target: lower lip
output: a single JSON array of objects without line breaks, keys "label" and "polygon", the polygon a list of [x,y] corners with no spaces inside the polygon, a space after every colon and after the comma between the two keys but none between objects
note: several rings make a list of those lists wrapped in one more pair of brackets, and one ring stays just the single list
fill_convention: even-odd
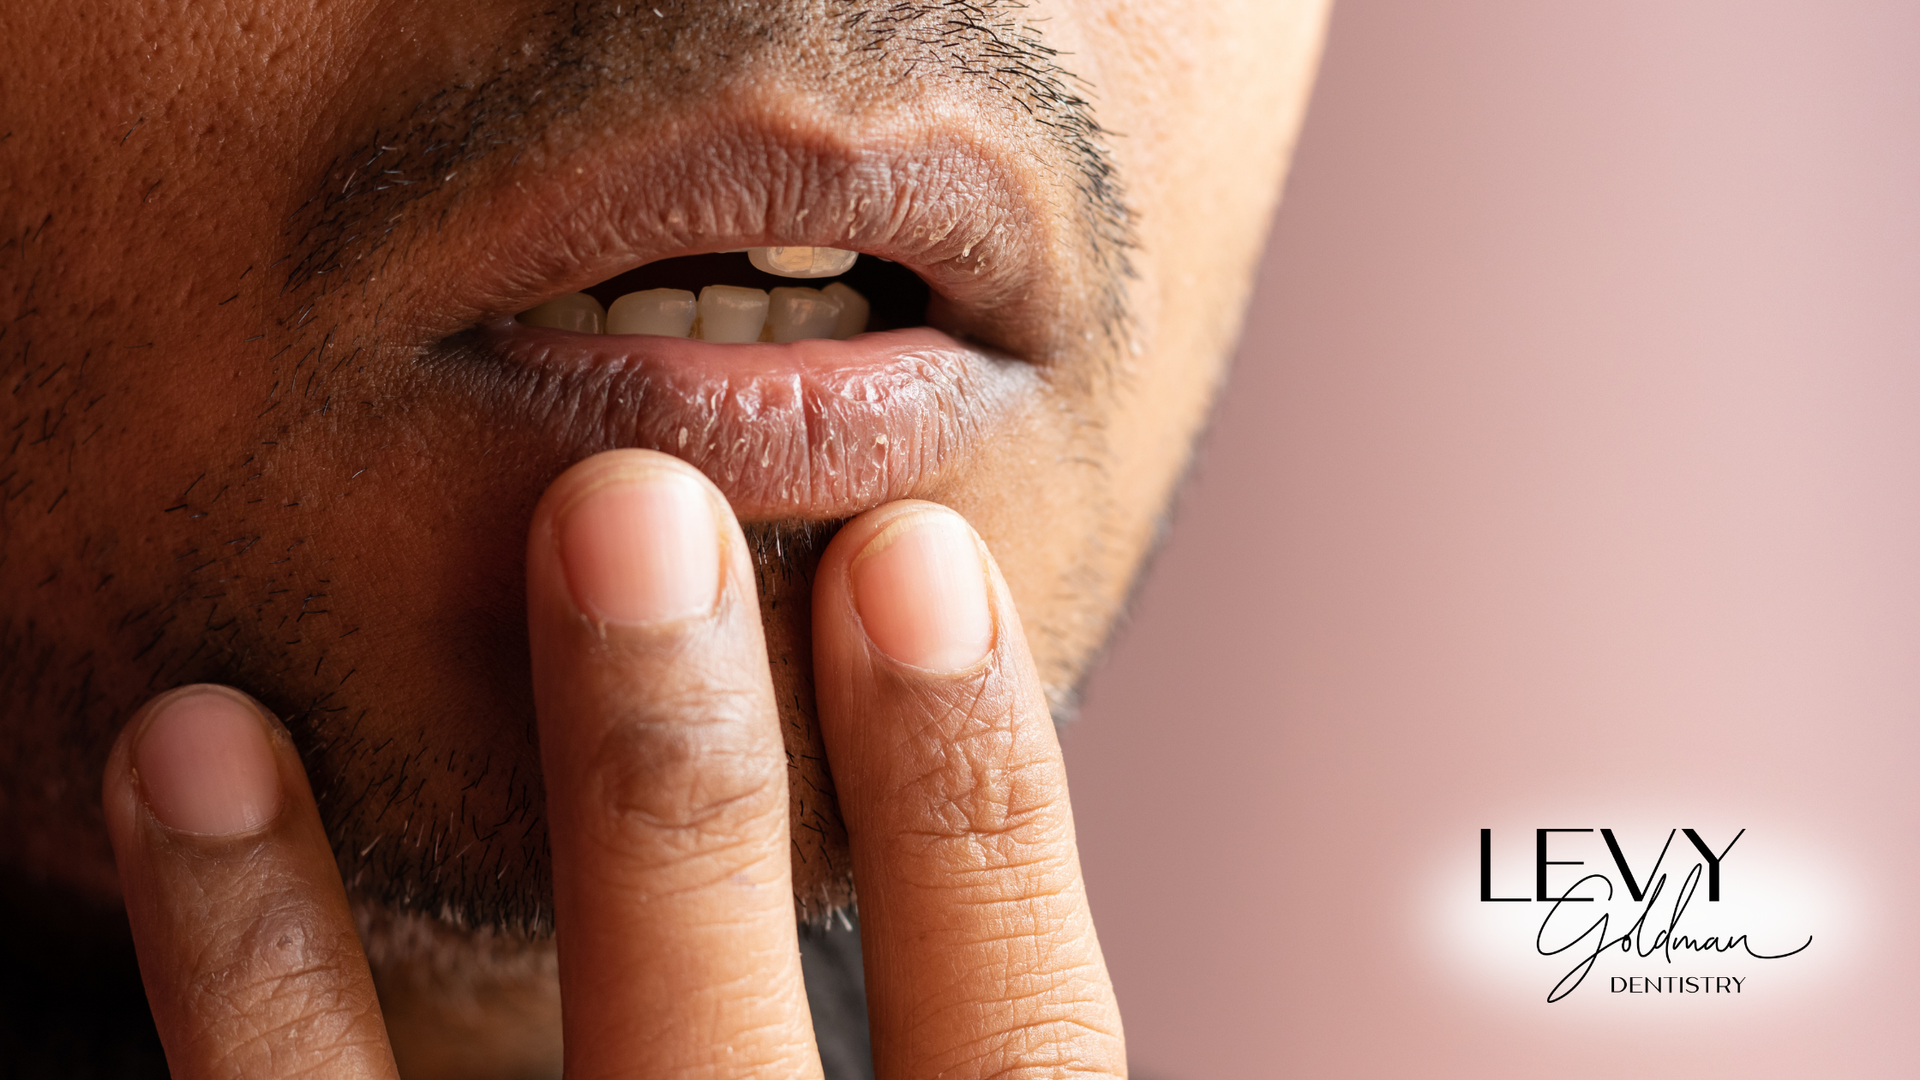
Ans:
[{"label": "lower lip", "polygon": [[1038,374],[1029,364],[987,355],[928,327],[863,334],[852,339],[728,345],[659,336],[596,336],[530,327],[506,319],[486,329],[489,351],[537,377],[529,404],[548,422],[559,412],[593,445],[657,449],[691,462],[714,480],[744,520],[841,518],[898,498],[924,495],[932,482],[988,439],[1038,387]]}]

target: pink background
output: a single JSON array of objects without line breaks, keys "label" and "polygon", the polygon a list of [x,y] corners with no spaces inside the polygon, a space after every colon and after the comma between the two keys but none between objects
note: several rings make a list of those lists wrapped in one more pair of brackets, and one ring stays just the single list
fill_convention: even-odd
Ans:
[{"label": "pink background", "polygon": [[[1601,1077],[1635,1065],[1706,1077],[1920,1077],[1920,996],[1906,970],[1920,954],[1904,905],[1920,894],[1915,722],[1920,696],[1920,6],[1908,2],[1343,0],[1234,378],[1167,547],[1066,745],[1089,885],[1140,1077]],[[1817,950],[1741,1001],[1544,1003],[1531,977],[1477,969],[1444,922],[1473,888],[1477,827],[1602,826],[1628,820],[1648,826],[1748,827],[1747,845],[1810,890]]]}]

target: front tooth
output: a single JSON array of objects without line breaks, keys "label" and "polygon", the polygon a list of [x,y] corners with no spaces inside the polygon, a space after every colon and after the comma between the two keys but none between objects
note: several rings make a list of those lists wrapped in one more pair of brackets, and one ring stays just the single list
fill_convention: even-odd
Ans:
[{"label": "front tooth", "polygon": [[770,300],[767,292],[757,289],[719,285],[705,287],[698,297],[697,308],[699,317],[697,335],[700,339],[711,342],[742,343],[758,341],[767,316]]},{"label": "front tooth", "polygon": [[751,264],[764,272],[780,276],[800,278],[832,277],[844,273],[853,266],[859,254],[851,250],[817,247],[756,247],[747,250]]},{"label": "front tooth", "polygon": [[815,289],[799,287],[784,287],[771,290],[771,302],[768,325],[771,341],[785,343],[806,339],[831,338],[843,307],[840,300]]},{"label": "front tooth", "polygon": [[606,315],[606,332],[610,334],[645,334],[685,337],[690,333],[696,314],[697,300],[691,291],[663,288],[625,294],[614,301]]},{"label": "front tooth", "polygon": [[584,293],[573,293],[554,298],[520,315],[517,319],[525,325],[594,334],[603,334],[606,322],[606,310],[596,299]]},{"label": "front tooth", "polygon": [[869,318],[870,304],[862,294],[841,282],[836,282],[826,286],[822,295],[840,301],[840,311],[831,333],[834,339],[843,340],[864,332]]}]

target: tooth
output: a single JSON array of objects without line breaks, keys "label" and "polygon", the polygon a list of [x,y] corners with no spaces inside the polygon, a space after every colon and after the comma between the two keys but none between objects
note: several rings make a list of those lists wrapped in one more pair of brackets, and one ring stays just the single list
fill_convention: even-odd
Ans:
[{"label": "tooth", "polygon": [[772,289],[768,328],[772,342],[786,343],[804,339],[831,338],[842,311],[842,301],[815,289],[798,287],[784,287]]},{"label": "tooth", "polygon": [[518,316],[518,320],[525,325],[594,334],[603,334],[606,320],[606,311],[598,301],[585,293],[573,293],[554,298]]},{"label": "tooth", "polygon": [[699,317],[697,335],[700,339],[711,342],[738,343],[758,341],[767,315],[770,300],[767,292],[757,289],[717,285],[704,288],[700,293],[697,305]]},{"label": "tooth", "polygon": [[689,336],[695,318],[697,303],[693,292],[675,289],[654,289],[622,295],[614,301],[607,312],[606,329],[607,334],[648,334],[681,337]]},{"label": "tooth", "polygon": [[757,247],[748,249],[749,259],[753,266],[767,273],[788,277],[805,278],[830,277],[844,273],[853,266],[859,254],[852,250],[816,247]]},{"label": "tooth", "polygon": [[837,340],[844,340],[865,331],[870,311],[869,302],[862,294],[841,282],[833,282],[822,291],[824,296],[840,301],[840,311],[830,336]]}]

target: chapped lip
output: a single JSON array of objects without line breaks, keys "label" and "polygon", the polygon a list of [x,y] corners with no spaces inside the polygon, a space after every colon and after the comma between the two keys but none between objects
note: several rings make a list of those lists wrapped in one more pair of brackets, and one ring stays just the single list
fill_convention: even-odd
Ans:
[{"label": "chapped lip", "polygon": [[[1060,326],[1062,282],[1073,275],[1056,263],[1058,218],[1043,211],[1055,176],[1011,148],[934,126],[865,121],[852,133],[801,124],[778,110],[750,124],[711,117],[671,124],[623,147],[599,147],[540,164],[541,183],[509,179],[494,194],[484,241],[434,308],[450,314],[447,339],[462,364],[479,364],[501,400],[535,426],[563,417],[573,445],[603,448],[636,446],[673,453],[704,470],[746,519],[842,517],[889,500],[926,493],[928,483],[990,439],[1041,387]],[[853,339],[728,345],[644,335],[586,335],[524,326],[512,314],[658,259],[760,245],[828,246],[889,259],[917,273],[932,289],[927,326],[859,335]]]},{"label": "chapped lip", "polygon": [[851,339],[727,345],[656,336],[594,336],[527,327],[506,320],[485,328],[491,350],[516,367],[545,374],[543,393],[527,403],[546,415],[565,414],[575,423],[597,426],[588,436],[593,445],[642,447],[670,452],[698,467],[720,487],[743,519],[832,519],[924,491],[925,484],[992,435],[1040,377],[1030,365],[986,355],[928,327],[864,334]]}]

